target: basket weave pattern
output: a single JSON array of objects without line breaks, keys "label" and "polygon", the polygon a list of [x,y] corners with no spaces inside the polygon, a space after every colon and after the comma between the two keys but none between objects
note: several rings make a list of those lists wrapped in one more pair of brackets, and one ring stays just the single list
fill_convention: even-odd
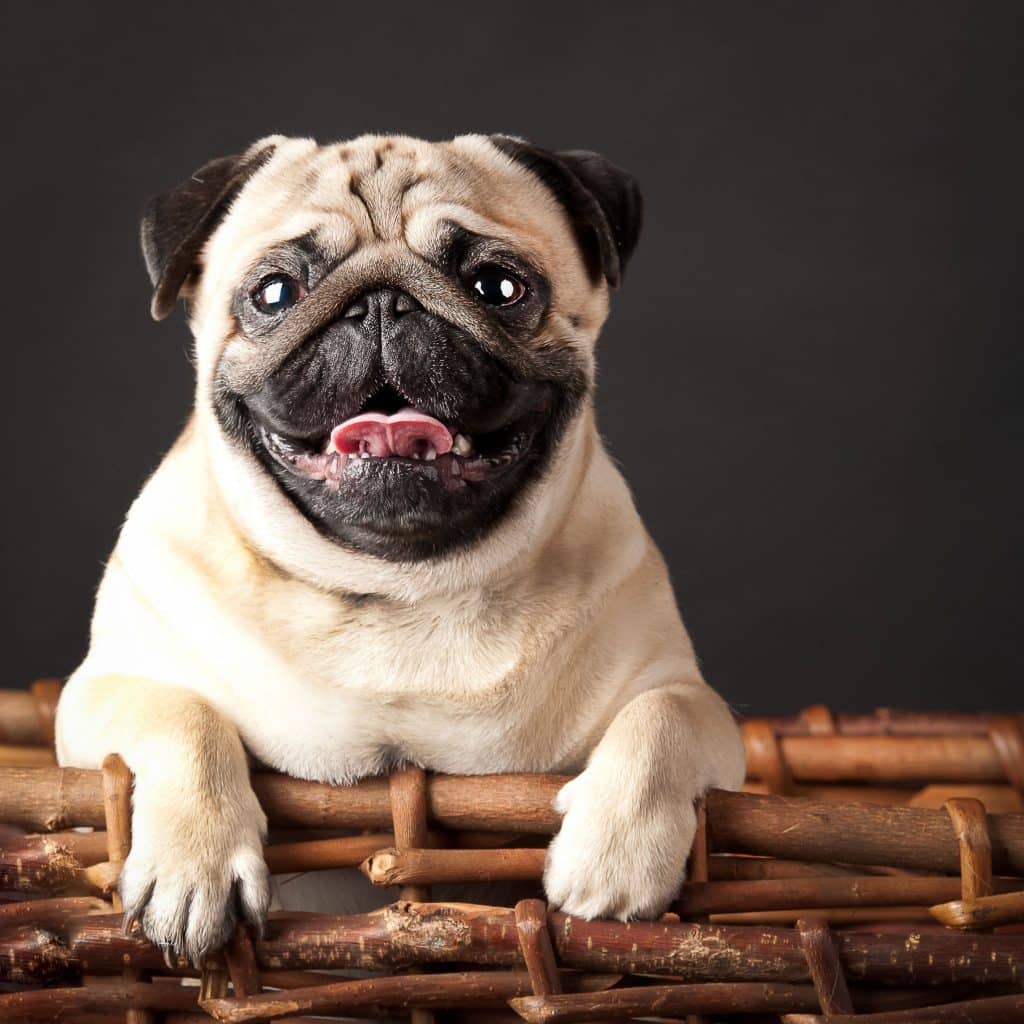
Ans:
[{"label": "basket weave pattern", "polygon": [[[430,902],[432,885],[482,881],[540,882],[547,839],[560,825],[550,803],[565,777],[529,775],[447,777],[408,768],[349,787],[333,787],[262,772],[252,779],[273,831],[264,855],[274,874],[344,867],[358,869],[377,886],[397,886],[397,902],[374,913],[344,916],[277,912],[259,938],[240,926],[228,946],[199,968],[170,961],[136,930],[125,935],[115,888],[130,847],[131,773],[115,754],[97,771],[57,768],[52,755],[53,715],[60,684],[41,680],[28,692],[0,692],[0,990],[0,1021],[244,1021],[409,1015],[419,1024],[434,1019],[547,1022],[644,1018],[716,1020],[722,1015],[801,1022],[1013,1021],[1024,1018],[1024,734],[1022,716],[883,712],[845,717],[816,706],[795,717],[744,721],[749,775],[745,793],[710,792],[698,809],[698,832],[677,904],[658,922],[585,921],[562,915],[537,898],[502,907]],[[368,978],[340,978],[326,970],[372,971]]]}]

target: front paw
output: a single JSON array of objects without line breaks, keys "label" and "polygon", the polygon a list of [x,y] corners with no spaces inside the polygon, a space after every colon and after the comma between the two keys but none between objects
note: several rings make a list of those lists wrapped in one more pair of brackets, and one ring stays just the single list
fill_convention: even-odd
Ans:
[{"label": "front paw", "polygon": [[131,850],[122,871],[119,887],[127,925],[137,920],[147,938],[162,948],[169,963],[172,955],[184,956],[199,965],[206,953],[218,948],[228,939],[240,917],[261,930],[269,905],[269,878],[261,847],[267,822],[253,792],[247,787],[231,799],[220,793],[215,801],[207,795],[193,799],[184,791],[135,787]]},{"label": "front paw", "polygon": [[640,796],[589,769],[560,790],[554,806],[564,814],[562,827],[548,849],[544,879],[548,899],[566,913],[587,919],[612,918],[623,920],[658,917],[678,895],[696,828],[696,816],[691,798],[670,799],[667,794],[646,793]]}]

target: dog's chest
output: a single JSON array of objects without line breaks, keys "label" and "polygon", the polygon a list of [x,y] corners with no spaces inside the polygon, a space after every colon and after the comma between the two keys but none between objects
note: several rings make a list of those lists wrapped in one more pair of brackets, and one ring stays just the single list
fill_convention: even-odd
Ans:
[{"label": "dog's chest", "polygon": [[412,610],[366,606],[350,608],[310,603],[298,617],[292,600],[287,623],[268,615],[253,643],[237,649],[247,668],[232,677],[247,680],[244,693],[236,691],[230,710],[251,750],[263,761],[278,769],[306,777],[341,779],[373,773],[404,759],[441,771],[461,772],[503,771],[543,767],[552,759],[551,737],[538,723],[545,701],[545,690],[559,674],[557,659],[537,657],[549,644],[527,616],[492,616],[492,609],[444,603]]}]

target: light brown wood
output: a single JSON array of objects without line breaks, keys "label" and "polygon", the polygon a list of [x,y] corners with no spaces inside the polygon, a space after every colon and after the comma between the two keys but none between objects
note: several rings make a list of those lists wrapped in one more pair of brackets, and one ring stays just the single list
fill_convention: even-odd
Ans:
[{"label": "light brown wood", "polygon": [[[770,731],[759,726],[755,733],[763,731],[766,735],[747,747],[748,776],[776,786],[787,777],[798,782],[842,782],[851,780],[885,782],[925,780],[933,783],[1006,782],[1006,772],[993,742],[987,735],[887,736],[783,736],[777,740],[779,754],[786,773],[781,777],[779,765],[767,736]],[[745,737],[749,737],[752,723],[744,724]]]},{"label": "light brown wood", "polygon": [[0,690],[0,743],[14,745],[47,746],[47,731],[40,720],[38,703],[31,691],[17,690]]},{"label": "light brown wood", "polygon": [[73,918],[92,912],[99,913],[110,913],[110,904],[103,900],[93,897],[65,897],[60,898],[4,903],[0,903],[0,930],[22,924],[30,924],[39,928],[60,927]]},{"label": "light brown wood", "polygon": [[0,1020],[23,1024],[27,1021],[81,1021],[83,1014],[98,1014],[108,1023],[112,1014],[134,1012],[151,1013],[155,1011],[178,1011],[197,1008],[197,988],[166,984],[118,983],[68,988],[56,988],[0,994]]},{"label": "light brown wood", "polygon": [[452,850],[416,849],[401,850],[389,848],[377,850],[360,865],[362,871],[374,885],[403,885],[436,884],[520,880],[538,880],[542,878],[546,850],[533,848]]},{"label": "light brown wood", "polygon": [[814,985],[802,984],[745,983],[698,983],[682,985],[664,985],[615,989],[604,992],[517,997],[509,1003],[528,1024],[549,1024],[633,1018],[669,1018],[697,1014],[776,1013],[800,1010],[814,1011],[820,1007]]},{"label": "light brown wood", "polygon": [[562,987],[559,972],[548,929],[548,911],[545,903],[537,899],[525,899],[516,904],[514,914],[523,959],[527,969],[534,995],[545,996],[561,993]]},{"label": "light brown wood", "polygon": [[[529,977],[521,971],[463,972],[429,975],[402,975],[362,980],[329,979],[330,984],[276,993],[265,993],[253,999],[225,999],[204,1007],[215,1019],[234,1022],[275,1020],[284,1015],[291,1023],[294,1005],[307,1006],[318,1014],[356,1013],[360,1016],[394,1016],[397,1009],[427,1009],[433,1006],[459,1011],[459,1020],[494,1022],[493,1012],[504,1008],[513,996],[529,991]],[[618,982],[621,976],[569,974],[569,989],[575,993],[600,992]]]},{"label": "light brown wood", "polygon": [[[127,860],[131,844],[131,799],[132,777],[130,770],[118,754],[112,752],[102,762],[102,783],[108,862],[119,867]],[[155,1018],[150,1009],[132,1007],[125,1010],[125,1024],[155,1024]],[[133,986],[141,980],[140,972],[128,966],[122,973],[125,986]],[[124,909],[119,895],[115,890],[111,895],[112,906],[117,911]]]},{"label": "light brown wood", "polygon": [[[389,777],[389,790],[396,848],[401,849],[426,847],[428,842],[427,791],[425,770],[417,766],[407,766],[391,773]],[[404,900],[425,901],[430,899],[430,884],[403,884],[398,895]],[[417,1006],[410,1009],[410,1024],[434,1024],[434,1013],[426,1008]]]},{"label": "light brown wood", "polygon": [[[261,969],[331,969],[394,970],[415,962],[456,963],[514,967],[523,965],[512,909],[460,904],[397,904],[369,914],[334,917],[319,915],[271,914],[264,937],[255,943],[255,954]],[[607,973],[669,974],[687,981],[746,981],[803,982],[809,980],[806,962],[793,930],[786,928],[647,922],[583,921],[558,913],[551,913],[551,933],[558,962],[565,969]],[[917,929],[905,925],[895,932],[837,932],[835,941],[850,984],[942,986],[977,978],[990,985],[1016,984],[1024,954],[1024,934],[964,934],[958,931]],[[66,959],[87,963],[95,974],[130,966],[159,968],[163,961],[159,950],[136,935],[124,937],[118,917],[82,917],[68,926]],[[918,941],[906,942],[912,932]],[[0,959],[0,978],[6,968]]]},{"label": "light brown wood", "polygon": [[454,1003],[463,1007],[499,1007],[515,996],[529,992],[529,979],[524,972],[459,972],[440,975],[406,975],[347,981],[278,993],[270,992],[251,997],[205,1001],[202,1006],[215,1020],[236,1024],[252,1021],[272,1021],[298,1013],[353,1013],[368,1007],[387,1006],[396,1009],[414,1007],[442,1007]]},{"label": "light brown wood", "polygon": [[821,1009],[826,1016],[843,1013],[853,1013],[854,1008],[830,930],[821,920],[799,919],[796,925],[813,984],[817,994]]},{"label": "light brown wood", "polygon": [[0,825],[0,891],[19,893],[25,895],[46,895],[73,894],[91,891],[93,886],[82,876],[86,866],[105,861],[107,854],[105,833],[58,833],[50,835],[28,835],[21,830]]},{"label": "light brown wood", "polygon": [[907,924],[931,922],[933,919],[928,908],[896,905],[884,907],[816,907],[787,909],[783,910],[712,914],[708,919],[712,924],[731,925],[751,925],[758,924],[779,925],[794,925],[802,918],[817,920],[836,925],[871,924],[890,922]]},{"label": "light brown wood", "polygon": [[262,990],[258,966],[256,962],[251,935],[247,926],[239,922],[229,942],[221,952],[227,969],[235,996],[245,996],[257,994]]},{"label": "light brown wood", "polygon": [[53,749],[55,742],[55,717],[63,683],[57,678],[42,678],[34,681],[30,687],[30,692],[35,703],[40,732],[40,742],[49,749]]},{"label": "light brown wood", "polygon": [[792,860],[783,860],[757,856],[720,854],[709,856],[709,876],[712,881],[736,881],[836,877],[863,877],[874,872],[870,866],[847,866],[834,864]]},{"label": "light brown wood", "polygon": [[977,799],[959,798],[947,800],[944,807],[951,820],[960,850],[961,895],[964,901],[973,901],[979,897],[992,895],[992,852],[985,808]]},{"label": "light brown wood", "polygon": [[781,1018],[787,1024],[1006,1024],[1024,1019],[1024,994],[1015,994],[950,1003],[927,1007],[890,1011],[873,1014],[827,1016],[812,1014],[792,1013],[786,1014]]},{"label": "light brown wood", "polygon": [[[556,1024],[614,1019],[655,1017],[662,1020],[692,1013],[723,1015],[748,1013],[761,1015],[804,1011],[812,1013],[820,1009],[817,992],[812,984],[757,983],[753,982],[718,982],[616,988],[603,992],[566,994],[547,997],[521,996],[510,1001],[517,1013],[530,1024]],[[939,989],[909,990],[854,990],[853,1003],[862,1012],[928,1005],[957,997],[948,990]]]},{"label": "light brown wood", "polygon": [[367,857],[382,849],[394,845],[394,835],[388,832],[271,845],[264,848],[264,856],[270,871],[275,874],[354,867],[359,867]]},{"label": "light brown wood", "polygon": [[41,766],[56,765],[55,754],[49,748],[42,746],[30,746],[4,744],[0,746],[0,765],[21,766]]},{"label": "light brown wood", "polygon": [[[865,876],[861,877],[821,877],[685,884],[676,906],[682,917],[689,918],[712,914],[731,914],[759,911],[792,910],[803,908],[924,906],[957,899],[960,892],[960,880],[946,877]],[[1024,879],[996,881],[997,888],[1004,892],[1024,891]]]},{"label": "light brown wood", "polygon": [[[921,870],[952,872],[959,870],[959,852],[951,825],[945,813],[929,809],[841,804],[712,791],[707,795],[708,831],[712,852],[748,853],[788,860],[890,865]],[[549,803],[567,779],[561,776],[428,776],[427,787],[431,818],[446,828],[552,833],[560,821]],[[386,779],[373,779],[344,789],[267,774],[253,777],[254,786],[273,822],[279,826],[315,828],[378,828],[391,824]],[[78,769],[0,768],[0,819],[23,826],[50,829],[75,824],[102,826],[102,803],[98,773]],[[1024,875],[1024,815],[989,815],[995,872]]]},{"label": "light brown wood", "polygon": [[751,719],[742,723],[741,727],[746,753],[748,778],[753,776],[764,785],[769,793],[776,795],[786,795],[793,791],[794,775],[790,770],[787,757],[780,740],[770,723],[762,719]]},{"label": "light brown wood", "polygon": [[[395,847],[399,850],[426,847],[428,836],[426,775],[421,767],[408,766],[391,773],[389,777],[389,794],[394,825]],[[421,901],[429,899],[429,886],[422,883],[404,883],[400,894],[401,899]]]},{"label": "light brown wood", "polygon": [[[946,812],[928,809],[785,799],[713,790],[707,796],[709,839],[713,851],[756,854],[790,860],[807,860],[870,865],[885,864],[896,867],[953,873],[960,870],[959,847]],[[1000,874],[1024,876],[1024,815],[988,815],[994,870]]]},{"label": "light brown wood", "polygon": [[[982,712],[916,711],[881,708],[869,713],[840,713],[833,716],[837,733],[850,736],[912,735],[921,736],[964,735],[988,735],[990,721],[1001,716]],[[764,718],[778,735],[811,735],[812,731],[806,716],[811,709],[806,709],[798,715]],[[1022,714],[1007,716],[1021,722]]]},{"label": "light brown wood", "polygon": [[967,929],[989,928],[1024,921],[1024,892],[1019,891],[981,897],[973,900],[953,900],[930,907],[930,912],[933,918],[947,927]]}]

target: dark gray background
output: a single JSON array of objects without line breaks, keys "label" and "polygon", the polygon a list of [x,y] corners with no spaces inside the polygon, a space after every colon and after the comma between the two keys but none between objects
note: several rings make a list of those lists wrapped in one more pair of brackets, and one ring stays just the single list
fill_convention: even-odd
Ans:
[{"label": "dark gray background", "polygon": [[682,607],[711,681],[742,710],[773,713],[824,700],[840,710],[885,705],[1012,708],[1021,698],[1021,304],[1023,4],[990,2],[413,3],[260,3],[146,4],[144,15],[103,3],[17,4],[4,12],[3,298],[6,399],[3,598],[6,610],[6,686],[70,671],[84,652],[93,591],[127,506],[187,415],[192,384],[183,319],[154,325],[135,232],[143,200],[206,161],[273,131],[333,139],[376,130],[444,137],[468,131],[520,133],[543,145],[596,148],[639,175],[649,204],[646,232],[601,344],[600,424],[669,560]]}]

